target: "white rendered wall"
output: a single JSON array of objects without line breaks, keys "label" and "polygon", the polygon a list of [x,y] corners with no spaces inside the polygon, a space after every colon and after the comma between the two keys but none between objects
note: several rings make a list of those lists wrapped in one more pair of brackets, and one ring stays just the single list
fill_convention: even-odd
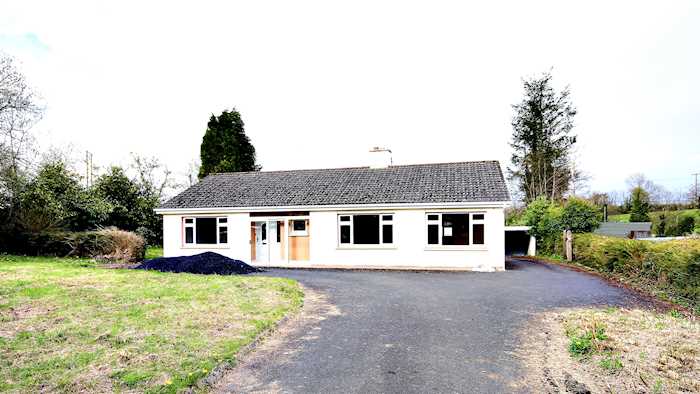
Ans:
[{"label": "white rendered wall", "polygon": [[[485,245],[471,246],[457,250],[438,249],[427,245],[426,212],[448,212],[444,210],[385,210],[372,212],[393,213],[394,233],[394,247],[389,249],[366,247],[361,248],[357,247],[347,248],[338,246],[337,211],[310,212],[310,264],[317,266],[323,265],[338,266],[405,268],[415,267],[428,268],[464,268],[483,271],[504,270],[505,260],[504,209],[470,209],[469,211],[485,212]],[[462,213],[466,210],[454,210]]]},{"label": "white rendered wall", "polygon": [[[504,270],[505,256],[504,212],[502,208],[479,209],[470,209],[461,210],[427,209],[413,209],[370,211],[343,211],[342,214],[363,213],[393,213],[394,237],[394,244],[392,248],[363,247],[338,247],[337,211],[310,211],[310,261],[277,263],[278,266],[307,267],[390,268],[452,268],[485,271]],[[250,263],[250,218],[248,213],[229,214],[187,215],[164,214],[164,257],[188,255],[211,251]],[[470,246],[456,250],[440,249],[426,245],[426,212],[485,212],[485,245]],[[183,246],[182,231],[182,216],[228,216],[228,246],[195,247]]]},{"label": "white rendered wall", "polygon": [[[165,257],[181,256],[197,254],[207,251],[213,251],[231,258],[241,260],[250,264],[250,225],[248,213],[229,213],[227,214],[213,214],[179,215],[167,214],[163,216],[163,244]],[[186,216],[189,217],[215,216],[228,218],[228,240],[229,242],[227,246],[218,246],[214,245],[205,247],[184,246],[182,231],[182,218]]]}]

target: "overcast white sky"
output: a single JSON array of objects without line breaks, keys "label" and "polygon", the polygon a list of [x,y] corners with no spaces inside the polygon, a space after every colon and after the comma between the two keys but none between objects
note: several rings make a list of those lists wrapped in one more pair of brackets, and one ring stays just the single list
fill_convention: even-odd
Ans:
[{"label": "overcast white sky", "polygon": [[367,165],[367,150],[374,145],[390,146],[397,164],[493,159],[509,164],[512,107],[522,96],[521,79],[552,68],[558,88],[569,83],[579,114],[576,119],[581,167],[592,176],[592,190],[623,189],[626,176],[639,171],[675,192],[692,184],[691,173],[700,172],[700,1],[618,2],[486,2],[278,1],[218,2],[128,1],[96,2],[3,0],[0,9],[0,49],[19,59],[30,82],[43,94],[47,105],[46,118],[37,126],[44,146],[72,143],[78,150],[92,150],[97,164],[126,163],[130,151],[159,157],[174,170],[184,172],[189,162],[196,158],[209,115],[235,106],[241,113],[264,170]]}]

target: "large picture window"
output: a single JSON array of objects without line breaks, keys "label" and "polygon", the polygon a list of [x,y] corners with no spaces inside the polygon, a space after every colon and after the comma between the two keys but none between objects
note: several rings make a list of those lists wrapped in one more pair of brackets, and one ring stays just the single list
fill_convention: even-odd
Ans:
[{"label": "large picture window", "polygon": [[215,245],[228,243],[228,228],[227,217],[192,217],[190,218],[183,218],[184,236],[183,244],[187,245]]},{"label": "large picture window", "polygon": [[340,245],[393,245],[394,237],[393,214],[354,214],[352,215],[338,215],[338,235]]},{"label": "large picture window", "polygon": [[429,213],[426,215],[427,229],[427,244],[430,246],[439,246],[437,245],[452,246],[483,245],[485,241],[485,225],[484,223],[485,213],[460,213],[446,212],[444,213]]}]

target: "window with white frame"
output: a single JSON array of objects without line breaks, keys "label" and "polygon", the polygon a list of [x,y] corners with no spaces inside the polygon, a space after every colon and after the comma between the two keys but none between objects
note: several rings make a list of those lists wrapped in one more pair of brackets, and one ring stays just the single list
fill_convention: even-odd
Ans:
[{"label": "window with white frame", "polygon": [[352,214],[348,215],[338,215],[338,237],[340,245],[392,245],[394,240],[393,214]]},{"label": "window with white frame", "polygon": [[485,213],[464,213],[445,212],[441,213],[426,213],[427,231],[427,244],[430,246],[439,246],[437,245],[451,246],[484,245],[485,241]]},{"label": "window with white frame", "polygon": [[184,235],[184,245],[207,245],[228,244],[228,228],[227,217],[188,217],[183,219]]}]

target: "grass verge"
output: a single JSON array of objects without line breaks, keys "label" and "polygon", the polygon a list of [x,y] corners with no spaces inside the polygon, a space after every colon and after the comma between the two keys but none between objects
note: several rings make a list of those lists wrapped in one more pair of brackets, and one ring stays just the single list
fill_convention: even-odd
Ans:
[{"label": "grass verge", "polygon": [[148,246],[146,249],[145,255],[145,259],[152,259],[156,258],[163,257],[163,249],[162,247],[158,247]]},{"label": "grass verge", "polygon": [[121,269],[117,270],[98,268],[89,260],[6,256],[0,256],[0,391],[19,392],[59,391],[64,392],[177,392],[194,385],[218,365],[235,361],[237,352],[288,313],[297,310],[302,303],[303,293],[296,282],[288,279],[253,276],[229,276],[178,274]]},{"label": "grass verge", "polygon": [[[528,366],[531,381],[536,383],[535,391],[566,392],[584,386],[592,392],[700,392],[700,323],[676,313],[659,313],[639,309],[598,308],[555,311],[542,315],[528,330],[529,334],[525,339],[525,359]],[[535,329],[538,335],[530,335]]]}]

